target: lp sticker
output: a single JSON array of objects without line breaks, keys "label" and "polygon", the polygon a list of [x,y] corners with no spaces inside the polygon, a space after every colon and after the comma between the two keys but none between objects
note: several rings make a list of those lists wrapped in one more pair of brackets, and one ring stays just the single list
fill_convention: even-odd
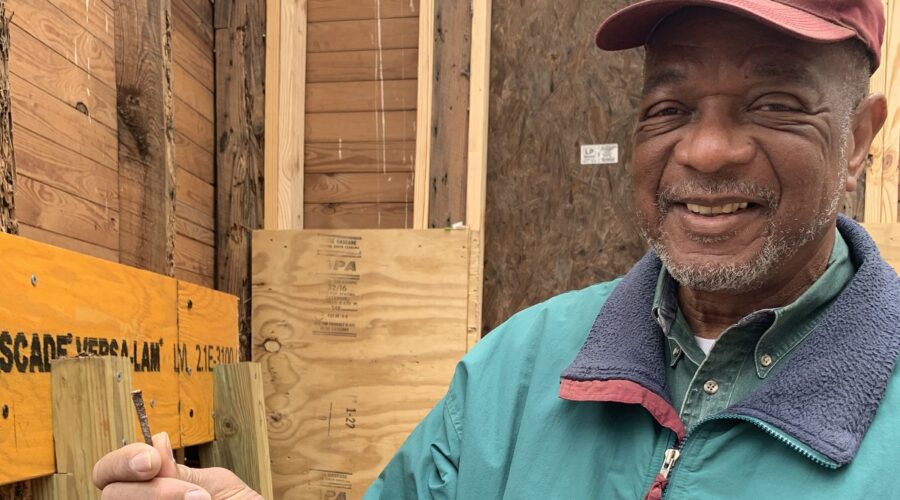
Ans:
[{"label": "lp sticker", "polygon": [[616,164],[619,160],[619,148],[618,144],[601,144],[597,145],[581,145],[581,165],[587,165]]}]

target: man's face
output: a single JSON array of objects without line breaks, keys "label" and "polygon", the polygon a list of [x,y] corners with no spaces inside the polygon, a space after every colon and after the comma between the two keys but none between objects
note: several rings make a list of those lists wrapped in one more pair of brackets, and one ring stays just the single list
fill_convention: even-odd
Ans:
[{"label": "man's face", "polygon": [[808,263],[829,238],[846,184],[849,126],[848,99],[841,95],[846,69],[843,53],[833,46],[803,42],[742,17],[715,10],[697,9],[677,14],[662,24],[648,46],[644,90],[634,137],[633,179],[637,206],[645,235],[675,278],[690,289],[739,292],[757,290]]}]

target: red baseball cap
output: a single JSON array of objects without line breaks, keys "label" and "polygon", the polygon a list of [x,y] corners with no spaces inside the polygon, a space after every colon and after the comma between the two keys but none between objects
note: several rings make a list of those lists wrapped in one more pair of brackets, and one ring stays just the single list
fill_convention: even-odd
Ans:
[{"label": "red baseball cap", "polygon": [[817,42],[834,42],[855,38],[864,42],[873,58],[873,71],[880,65],[881,51],[885,22],[882,0],[644,0],[619,10],[604,21],[597,32],[596,41],[599,48],[606,50],[621,50],[642,46],[662,20],[682,8],[691,6],[718,8],[746,16],[800,39]]}]

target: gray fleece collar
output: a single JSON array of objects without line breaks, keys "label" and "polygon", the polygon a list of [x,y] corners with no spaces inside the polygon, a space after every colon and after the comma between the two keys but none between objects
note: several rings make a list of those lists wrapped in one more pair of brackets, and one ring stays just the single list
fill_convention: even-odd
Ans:
[{"label": "gray fleece collar", "polygon": [[[874,243],[862,227],[844,216],[839,216],[837,226],[849,247],[857,273],[805,341],[798,346],[788,365],[745,398],[726,410],[726,414],[753,417],[775,427],[840,465],[848,464],[855,455],[884,395],[900,351],[900,280],[895,272],[881,257]],[[650,314],[661,263],[650,251],[618,285],[601,310],[578,356],[562,375],[564,379],[577,381],[626,380],[640,384],[671,404],[665,373],[664,335]]]}]

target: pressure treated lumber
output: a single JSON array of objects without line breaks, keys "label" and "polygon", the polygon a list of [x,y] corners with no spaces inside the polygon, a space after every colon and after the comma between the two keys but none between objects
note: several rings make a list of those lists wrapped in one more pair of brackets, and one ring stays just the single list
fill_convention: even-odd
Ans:
[{"label": "pressure treated lumber", "polygon": [[174,274],[175,260],[175,197],[174,120],[172,78],[171,1],[145,2],[134,0],[115,0],[115,40],[120,184],[119,195],[121,205],[119,239],[120,261],[124,263],[170,276]]},{"label": "pressure treated lumber", "polygon": [[[30,485],[32,494],[31,500],[78,500],[79,498],[76,486],[76,482],[73,474],[55,474],[33,480]],[[21,498],[30,498],[22,496]]]},{"label": "pressure treated lumber", "polygon": [[218,365],[214,370],[215,430],[216,441],[201,447],[201,464],[205,467],[223,467],[232,471],[249,486],[268,500],[274,499],[273,491],[262,372],[259,363]]},{"label": "pressure treated lumber", "polygon": [[6,11],[5,0],[0,2],[0,233],[18,233],[17,226],[15,204],[16,168],[12,130],[13,126],[11,118],[11,100],[8,79],[9,69],[10,26]]},{"label": "pressure treated lumber", "polygon": [[72,474],[78,499],[100,499],[100,491],[94,485],[91,478],[93,466],[102,456],[126,444],[135,442],[135,421],[131,404],[132,376],[131,367],[126,359],[106,356],[63,359],[53,361],[51,370],[53,403],[52,408],[53,429],[57,472],[64,474]]},{"label": "pressure treated lumber", "polygon": [[308,230],[304,231],[262,231],[254,234],[253,357],[263,365],[275,494],[277,498],[319,499],[336,498],[358,499],[411,431],[445,392],[457,361],[466,352],[469,249],[469,230]]},{"label": "pressure treated lumber", "polygon": [[255,0],[231,0],[216,2],[215,8],[216,72],[216,127],[219,132],[216,154],[217,183],[216,202],[217,211],[216,228],[216,288],[239,297],[240,330],[242,351],[242,359],[250,359],[250,333],[251,283],[250,268],[252,231],[263,227],[264,201],[262,177],[265,167],[264,143],[265,123],[265,50],[266,11],[263,3]]}]

